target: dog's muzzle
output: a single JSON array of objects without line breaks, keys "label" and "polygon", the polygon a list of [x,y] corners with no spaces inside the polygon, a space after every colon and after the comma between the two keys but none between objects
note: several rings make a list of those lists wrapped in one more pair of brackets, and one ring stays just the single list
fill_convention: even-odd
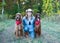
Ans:
[{"label": "dog's muzzle", "polygon": [[20,18],[18,17],[16,17],[16,20],[20,20]]}]

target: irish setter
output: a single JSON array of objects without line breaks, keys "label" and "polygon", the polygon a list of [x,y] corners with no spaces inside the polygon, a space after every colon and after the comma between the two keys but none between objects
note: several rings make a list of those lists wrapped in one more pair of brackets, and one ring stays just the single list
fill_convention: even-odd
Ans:
[{"label": "irish setter", "polygon": [[22,23],[22,18],[21,14],[17,13],[15,19],[16,19],[15,28],[15,33],[16,37],[22,37],[23,35]]},{"label": "irish setter", "polygon": [[40,13],[37,13],[35,16],[35,36],[38,37],[41,35],[41,24],[40,17]]}]

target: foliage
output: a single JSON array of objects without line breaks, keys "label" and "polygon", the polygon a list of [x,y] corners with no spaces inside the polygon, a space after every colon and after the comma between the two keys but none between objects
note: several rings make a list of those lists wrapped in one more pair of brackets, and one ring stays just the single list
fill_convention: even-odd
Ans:
[{"label": "foliage", "polygon": [[53,13],[57,13],[58,12],[60,7],[59,6],[59,1],[55,0],[56,1],[52,0],[43,0],[43,7],[42,5],[43,13],[44,13],[49,16],[53,15]]},{"label": "foliage", "polygon": [[[5,2],[4,3],[0,2],[0,14],[1,12],[2,6],[6,6],[4,7],[5,11],[4,10],[5,16],[6,14],[8,18],[14,18],[16,13],[18,12],[22,13],[23,16],[25,14],[25,10],[29,8],[32,8],[34,12],[34,14],[38,12],[41,13],[42,16],[46,16],[44,15],[50,16],[56,14],[54,13],[60,14],[60,4],[59,6],[60,2],[59,0],[7,0],[9,1],[5,0]],[[19,5],[19,6],[18,7],[18,5]]]}]

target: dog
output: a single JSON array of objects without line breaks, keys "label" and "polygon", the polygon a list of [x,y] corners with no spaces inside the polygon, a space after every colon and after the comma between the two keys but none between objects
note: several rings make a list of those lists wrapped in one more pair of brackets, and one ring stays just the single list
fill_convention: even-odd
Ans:
[{"label": "dog", "polygon": [[41,35],[41,26],[40,17],[40,13],[37,13],[35,16],[35,36],[38,37]]},{"label": "dog", "polygon": [[23,31],[22,27],[23,29],[22,24],[22,17],[20,13],[17,13],[15,19],[16,20],[15,27],[15,33],[16,37],[22,37],[23,35]]}]

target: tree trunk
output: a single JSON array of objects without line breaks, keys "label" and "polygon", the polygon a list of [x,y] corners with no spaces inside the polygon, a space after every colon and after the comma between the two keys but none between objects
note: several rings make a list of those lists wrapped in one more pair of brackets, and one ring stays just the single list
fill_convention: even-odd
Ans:
[{"label": "tree trunk", "polygon": [[4,13],[4,6],[2,6],[2,16]]},{"label": "tree trunk", "polygon": [[[4,13],[4,5],[2,5],[2,12],[2,16]],[[4,3],[4,0],[2,0],[2,4]]]}]

